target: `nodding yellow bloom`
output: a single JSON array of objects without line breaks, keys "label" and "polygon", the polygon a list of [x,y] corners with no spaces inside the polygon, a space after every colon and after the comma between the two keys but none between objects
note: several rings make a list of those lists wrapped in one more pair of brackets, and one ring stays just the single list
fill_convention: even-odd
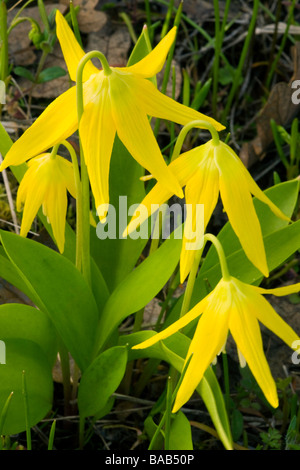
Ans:
[{"label": "nodding yellow bloom", "polygon": [[[149,122],[148,115],[182,124],[198,119],[208,121],[218,130],[225,128],[213,119],[183,105],[159,92],[147,78],[155,76],[162,68],[167,55],[176,35],[175,26],[147,56],[134,65],[122,68],[112,67],[108,70],[98,70],[90,60],[84,68],[83,81],[83,93],[84,109],[79,129],[93,194],[95,198],[96,208],[109,202],[109,168],[113,144],[116,133],[133,157],[159,181],[171,191],[182,198],[182,190],[177,180],[165,163]],[[1,166],[0,171],[8,166],[21,164],[29,158],[42,152],[70,136],[78,127],[76,100],[76,87],[73,86],[51,103],[34,123],[11,148]],[[75,81],[78,64],[85,55],[63,16],[58,10],[56,15],[57,33],[71,79]]]},{"label": "nodding yellow bloom", "polygon": [[28,164],[28,168],[18,188],[16,205],[18,211],[23,211],[20,235],[26,237],[34,219],[40,207],[42,206],[43,212],[47,218],[52,227],[54,237],[60,252],[64,252],[65,234],[65,226],[67,207],[67,189],[75,199],[76,195],[73,167],[70,162],[58,155],[51,157],[51,153],[46,153],[31,159]]},{"label": "nodding yellow bloom", "polygon": [[[220,141],[217,146],[212,139],[205,144],[182,154],[168,166],[177,178],[181,186],[185,188],[185,196],[186,202],[192,209],[187,215],[186,224],[195,232],[197,204],[204,204],[204,228],[208,224],[220,194],[226,212],[233,229],[238,237],[247,257],[267,277],[269,273],[260,225],[254,206],[251,194],[269,206],[278,217],[289,220],[259,188],[241,161],[232,149],[226,144]],[[149,216],[157,210],[157,206],[162,204],[169,199],[172,195],[168,188],[158,182],[142,201],[143,210],[138,206],[123,236],[127,235],[133,231]],[[192,241],[188,239],[189,234],[184,232],[180,263],[180,270],[181,282],[183,282],[190,271],[195,257],[196,250],[186,249],[186,243]]]},{"label": "nodding yellow bloom", "polygon": [[278,400],[275,382],[271,374],[264,352],[259,322],[262,323],[284,341],[289,347],[293,347],[294,341],[299,341],[299,337],[292,329],[275,311],[268,302],[261,294],[270,294],[281,296],[300,291],[300,283],[285,287],[266,290],[262,288],[246,284],[233,277],[226,279],[222,278],[212,292],[201,301],[185,315],[166,329],[147,340],[133,347],[133,349],[147,348],[173,334],[201,315],[199,320],[185,360],[185,364],[191,358],[185,374],[177,394],[173,409],[174,413],[187,402],[200,382],[206,370],[220,352],[225,348],[227,337],[229,330],[235,341],[238,349],[240,361],[242,368],[247,363],[266,398],[273,407],[278,407]]}]

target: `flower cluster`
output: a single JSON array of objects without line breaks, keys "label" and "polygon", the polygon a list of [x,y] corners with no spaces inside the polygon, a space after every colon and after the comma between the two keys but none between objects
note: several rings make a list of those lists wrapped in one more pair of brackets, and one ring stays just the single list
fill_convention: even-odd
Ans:
[{"label": "flower cluster", "polygon": [[[185,198],[192,208],[187,223],[193,232],[197,204],[204,204],[204,226],[207,227],[220,195],[224,209],[247,257],[266,276],[270,275],[260,225],[252,200],[253,195],[267,205],[280,218],[289,220],[260,189],[233,150],[219,139],[218,134],[225,127],[213,119],[168,97],[159,91],[149,79],[161,70],[176,36],[175,26],[148,55],[135,64],[127,67],[110,67],[102,53],[97,54],[103,68],[98,69],[83,51],[63,16],[56,11],[57,34],[73,85],[50,104],[31,126],[12,146],[0,167],[0,172],[8,167],[28,162],[28,168],[18,190],[17,201],[18,212],[24,207],[21,230],[21,235],[26,237],[36,214],[41,206],[51,225],[59,251],[64,252],[65,221],[67,206],[67,189],[73,197],[78,198],[75,162],[71,163],[57,154],[58,146],[78,130],[89,181],[96,207],[109,204],[109,176],[112,151],[116,134],[134,159],[158,181],[141,203],[147,208],[150,217],[152,207],[163,204],[173,195]],[[223,260],[223,276],[215,288],[193,308],[172,325],[134,348],[146,348],[171,335],[199,317],[197,327],[186,357],[187,370],[180,386],[173,410],[178,410],[189,398],[201,380],[207,367],[225,347],[229,331],[235,340],[242,366],[247,362],[268,401],[275,408],[278,404],[276,387],[264,354],[259,322],[263,323],[290,346],[298,337],[273,309],[261,294],[285,295],[300,290],[300,284],[282,288],[266,290],[240,281],[228,273]],[[196,127],[210,129],[213,139],[204,144],[175,157],[167,166],[150,124],[149,117],[164,119],[185,126],[191,123]],[[184,233],[180,261],[180,274],[182,282],[188,277],[199,251],[185,249],[189,235]],[[136,229],[142,222],[138,207],[125,232],[126,235]],[[78,113],[81,100],[82,112]],[[102,212],[101,221],[107,215]],[[218,247],[219,256],[223,256]]]}]

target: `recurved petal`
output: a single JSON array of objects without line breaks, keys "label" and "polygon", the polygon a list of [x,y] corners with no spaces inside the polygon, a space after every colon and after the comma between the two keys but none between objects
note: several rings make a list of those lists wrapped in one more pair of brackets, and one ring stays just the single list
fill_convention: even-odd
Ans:
[{"label": "recurved petal", "polygon": [[45,195],[43,203],[43,212],[48,218],[52,228],[54,237],[58,248],[61,254],[64,250],[65,238],[65,227],[67,207],[67,198],[66,187],[61,183],[57,184],[53,183],[49,185],[47,192]]},{"label": "recurved petal", "polygon": [[293,293],[297,293],[300,292],[300,283],[295,283],[297,284],[294,284],[277,288],[269,289],[265,289],[261,287],[257,286],[252,286],[255,291],[260,293],[263,294],[269,294],[277,296],[285,296]]},{"label": "recurved petal", "polygon": [[168,33],[148,55],[135,64],[124,69],[127,72],[146,78],[150,78],[157,74],[162,68],[166,59],[168,53],[174,41],[176,36],[176,32],[177,28],[173,27]]},{"label": "recurved petal", "polygon": [[250,192],[262,202],[269,206],[273,213],[281,219],[289,221],[290,219],[273,203],[259,187],[254,180],[242,162],[231,148],[225,144],[221,143],[225,147],[226,145],[228,151],[236,161],[245,175],[248,185]]},{"label": "recurved petal", "polygon": [[[134,215],[131,220],[123,235],[123,237],[134,231],[146,218],[147,213],[149,218],[158,208],[162,204],[169,200],[174,193],[158,182],[146,196],[141,203],[143,206],[143,211],[139,206],[135,212],[136,216]],[[207,152],[207,146],[205,145],[195,148],[181,155],[169,165],[169,167],[177,178],[181,187],[185,186],[197,169],[200,161],[203,159]]]},{"label": "recurved petal", "polygon": [[123,237],[125,237],[134,231],[149,217],[157,211],[159,207],[164,203],[169,200],[173,193],[159,183],[157,183],[152,189],[145,197],[141,203],[137,208],[134,213],[127,227],[123,233]]},{"label": "recurved petal", "polygon": [[229,328],[238,347],[249,366],[258,384],[262,390],[266,398],[275,409],[278,405],[278,400],[275,382],[271,374],[263,349],[262,339],[258,322],[256,318],[249,307],[249,302],[247,297],[242,293],[237,292],[233,297],[229,323]]},{"label": "recurved petal", "polygon": [[174,413],[180,409],[188,400],[200,382],[206,370],[223,348],[228,332],[228,328],[230,301],[230,291],[227,283],[220,282],[210,296],[203,313],[199,321],[187,354],[185,364],[192,354],[190,362],[177,394],[172,412]]},{"label": "recurved petal", "polygon": [[[92,191],[95,199],[96,209],[101,205],[109,203],[109,170],[112,150],[116,129],[112,116],[108,93],[107,84],[104,85],[96,98],[85,106],[83,115],[80,122],[80,134],[82,142],[84,156],[88,171]],[[105,218],[103,210],[101,212],[101,219]]]},{"label": "recurved petal", "polygon": [[290,347],[292,347],[293,342],[299,340],[299,337],[289,325],[278,315],[270,304],[262,295],[258,293],[256,288],[254,286],[243,284],[240,281],[236,280],[237,284],[240,285],[243,292],[247,297],[247,306],[249,313],[254,316],[270,330],[274,333],[280,338]]},{"label": "recurved petal", "polygon": [[194,260],[197,247],[203,236],[204,232],[213,212],[218,200],[219,190],[219,173],[213,159],[209,155],[203,159],[199,165],[197,170],[187,183],[185,191],[187,215],[184,228],[184,232],[183,243],[180,260],[180,277],[182,283],[190,271]]},{"label": "recurved petal", "polygon": [[48,188],[47,180],[44,176],[44,168],[38,168],[38,164],[28,168],[22,180],[18,189],[17,200],[17,208],[20,209],[24,202],[24,204],[20,234],[21,236],[26,237],[30,229],[34,219],[38,211],[41,206]]},{"label": "recurved petal", "polygon": [[265,251],[261,229],[258,218],[253,205],[252,197],[250,193],[245,175],[240,169],[239,165],[221,145],[215,147],[215,161],[218,166],[220,175],[220,191],[223,205],[233,229],[238,237],[247,257],[265,276],[269,275]]},{"label": "recurved petal", "polygon": [[[76,81],[76,74],[78,65],[81,59],[84,57],[85,53],[77,41],[74,34],[62,14],[57,9],[56,16],[56,23],[57,27],[56,31],[64,57],[69,73],[71,80]],[[83,75],[83,81],[86,81],[89,77],[92,73],[93,74],[100,71],[96,68],[91,61],[88,61],[84,68]]]},{"label": "recurved petal", "polygon": [[116,75],[113,80],[110,78],[110,92],[113,117],[120,139],[137,162],[149,171],[158,181],[174,194],[181,198],[184,196],[180,185],[176,177],[166,164],[164,160],[156,140],[145,112],[141,109],[140,104],[136,96],[134,87],[135,81],[129,80],[122,76],[120,78]]},{"label": "recurved petal", "polygon": [[11,147],[0,167],[0,171],[12,165],[20,165],[30,158],[40,154],[44,151],[64,140],[74,133],[77,127],[76,94],[76,88],[72,87],[53,101],[37,119]]},{"label": "recurved petal", "polygon": [[61,175],[61,179],[64,183],[65,186],[71,195],[75,198],[76,198],[76,189],[74,171],[72,163],[67,160],[64,158],[57,155],[56,158],[57,166],[57,170],[60,174]]},{"label": "recurved petal", "polygon": [[157,90],[153,83],[148,80],[140,79],[136,79],[136,95],[138,100],[144,108],[145,112],[150,116],[172,121],[182,125],[185,125],[194,120],[202,120],[211,124],[219,131],[223,130],[225,127],[212,118],[205,115],[199,112],[176,101]]},{"label": "recurved petal", "polygon": [[199,316],[200,316],[205,309],[208,301],[208,297],[206,297],[203,299],[185,315],[165,329],[147,340],[139,344],[135,345],[132,349],[144,349],[151,346],[159,341],[164,339],[170,336],[178,331],[183,328]]}]

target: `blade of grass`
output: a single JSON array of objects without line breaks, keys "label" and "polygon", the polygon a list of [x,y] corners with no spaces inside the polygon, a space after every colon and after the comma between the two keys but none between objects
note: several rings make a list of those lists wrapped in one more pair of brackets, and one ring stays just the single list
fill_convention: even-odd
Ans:
[{"label": "blade of grass", "polygon": [[260,2],[259,0],[254,0],[252,15],[248,31],[243,47],[239,61],[238,66],[235,73],[232,86],[230,90],[226,105],[224,110],[221,116],[221,122],[224,122],[226,120],[234,98],[235,98],[239,84],[248,51],[255,27],[259,8]]}]

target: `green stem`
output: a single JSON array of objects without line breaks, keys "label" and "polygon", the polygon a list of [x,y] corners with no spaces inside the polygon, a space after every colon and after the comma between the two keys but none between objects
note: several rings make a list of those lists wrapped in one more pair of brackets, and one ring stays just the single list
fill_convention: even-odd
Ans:
[{"label": "green stem", "polygon": [[206,241],[210,241],[214,246],[217,251],[217,252],[219,259],[221,268],[222,276],[225,281],[229,281],[231,277],[229,273],[225,255],[224,250],[220,242],[217,237],[211,234],[205,234],[204,237],[204,243],[205,245]]},{"label": "green stem", "polygon": [[7,22],[7,14],[6,3],[4,0],[0,0],[0,43],[1,47],[0,62],[0,80],[5,81],[8,75],[8,45]]},{"label": "green stem", "polygon": [[71,157],[72,161],[74,174],[76,193],[76,204],[77,208],[76,213],[77,220],[76,227],[76,267],[81,271],[81,247],[83,243],[82,236],[82,231],[78,228],[82,226],[82,199],[81,182],[79,168],[77,156],[75,151],[73,147],[68,141],[63,141],[60,143],[66,147]]},{"label": "green stem", "polygon": [[202,128],[206,129],[211,133],[212,139],[214,145],[217,146],[219,145],[219,135],[217,131],[213,126],[213,125],[209,123],[206,121],[198,120],[194,120],[196,121],[192,121],[184,126],[181,130],[179,134],[176,142],[171,160],[172,161],[179,157],[180,152],[185,138],[188,132],[193,128]]},{"label": "green stem", "polygon": [[[90,199],[89,180],[87,168],[84,157],[82,145],[80,140],[80,152],[81,174],[81,191],[82,203],[81,212],[79,220],[81,225],[77,228],[80,230],[80,239],[82,240],[81,247],[82,271],[85,278],[89,285],[91,285],[90,251]],[[87,62],[93,58],[97,57],[100,61],[102,65],[104,74],[109,76],[112,72],[106,58],[100,51],[91,51],[84,56],[80,61],[77,68],[76,80],[77,102],[78,124],[78,129],[80,129],[80,122],[84,111],[83,88],[83,69]],[[79,138],[80,136],[80,130],[79,132]]]}]

